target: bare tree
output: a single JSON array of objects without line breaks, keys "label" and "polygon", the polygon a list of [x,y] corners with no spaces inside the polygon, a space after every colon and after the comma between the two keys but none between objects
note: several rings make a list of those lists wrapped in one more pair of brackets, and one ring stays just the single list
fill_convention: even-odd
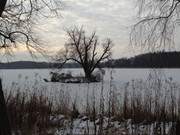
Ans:
[{"label": "bare tree", "polygon": [[[130,36],[131,44],[135,45],[139,45],[146,46],[153,51],[158,48],[164,49],[168,47],[168,48],[172,48],[172,45],[174,45],[174,35],[178,26],[180,26],[180,0],[138,0],[139,11],[139,15],[140,21],[134,25]],[[177,127],[176,134],[180,133],[179,129],[180,125],[180,120],[178,119],[177,118],[176,129]]]},{"label": "bare tree", "polygon": [[37,19],[39,19],[45,17],[49,17],[56,14],[58,11],[60,4],[60,0],[1,0],[0,7],[0,46],[1,50],[5,48],[5,52],[7,52],[11,51],[11,49],[16,47],[20,43],[24,45],[26,45],[27,49],[32,53],[35,51],[42,51],[42,47],[38,44],[37,43],[37,39],[36,37],[32,35],[34,34],[32,30],[34,24],[36,24]]},{"label": "bare tree", "polygon": [[65,45],[65,49],[58,52],[56,56],[56,61],[62,62],[61,63],[60,67],[62,67],[65,63],[69,61],[73,61],[81,65],[84,71],[86,79],[89,81],[93,81],[93,77],[92,74],[95,68],[97,68],[102,61],[107,60],[111,57],[111,49],[113,44],[111,40],[110,39],[106,39],[104,42],[100,43],[97,36],[96,37],[96,32],[94,32],[89,36],[86,35],[85,30],[81,27],[80,29],[76,27],[72,29],[67,29],[66,31],[69,38],[68,42]]},{"label": "bare tree", "polygon": [[[58,0],[6,0],[0,0],[0,50],[4,49],[7,52],[11,51],[12,48],[14,48],[21,43],[22,44],[20,45],[25,44],[27,48],[31,53],[36,50],[37,51],[41,51],[42,49],[36,42],[35,38],[33,38],[33,33],[31,29],[32,27],[31,23],[32,24],[34,17],[34,13],[36,16],[44,13],[45,17],[50,15],[48,11],[54,12],[57,11]],[[2,88],[2,83],[0,79],[0,135],[11,135],[11,130],[6,107],[6,103],[4,97],[3,89]]]},{"label": "bare tree", "polygon": [[180,22],[180,15],[179,17],[180,9],[180,0],[138,0],[137,3],[138,3],[139,15],[139,19],[138,23],[135,24],[132,30],[130,38],[131,42],[131,44],[136,45],[141,45],[144,47],[148,47],[148,49],[153,49],[162,48],[160,49],[171,48],[173,44],[174,46],[174,37],[175,31]]}]

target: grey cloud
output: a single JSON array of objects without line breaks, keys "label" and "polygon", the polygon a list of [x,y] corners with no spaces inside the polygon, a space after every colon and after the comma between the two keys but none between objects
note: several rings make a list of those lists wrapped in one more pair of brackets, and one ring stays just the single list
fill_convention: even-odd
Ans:
[{"label": "grey cloud", "polygon": [[[101,37],[109,37],[113,39],[115,43],[115,48],[119,46],[123,46],[125,47],[120,47],[118,48],[123,48],[127,47],[128,49],[129,39],[129,34],[130,26],[135,22],[131,22],[134,15],[133,6],[134,6],[132,1],[120,0],[105,0],[107,1],[101,0],[70,0],[68,1],[64,1],[67,8],[63,11],[65,15],[64,18],[64,24],[62,23],[66,27],[74,25],[82,25],[86,27],[88,31],[91,31],[95,29]],[[119,55],[114,56],[116,57],[121,57],[121,50],[119,52],[114,53]]]},{"label": "grey cloud", "polygon": [[62,0],[64,10],[60,11],[61,16],[57,19],[44,19],[40,21],[39,30],[36,30],[39,35],[46,46],[57,48],[57,47],[61,48],[64,44],[67,38],[65,33],[64,28],[69,27],[76,25],[80,26],[83,25],[85,29],[89,32],[96,30],[99,37],[103,39],[103,38],[110,37],[113,41],[115,45],[113,51],[114,49],[114,57],[119,58],[119,57],[132,55],[129,50],[129,36],[130,26],[134,23],[133,18],[135,15],[133,0]]}]

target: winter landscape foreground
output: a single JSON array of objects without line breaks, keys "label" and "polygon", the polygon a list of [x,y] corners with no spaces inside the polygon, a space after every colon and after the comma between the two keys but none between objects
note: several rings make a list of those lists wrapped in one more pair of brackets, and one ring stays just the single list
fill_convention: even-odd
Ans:
[{"label": "winter landscape foreground", "polygon": [[[180,74],[179,69],[109,69],[105,69],[106,72],[103,81],[99,83],[84,83],[80,84],[44,82],[43,78],[48,78],[50,70],[46,69],[37,69],[33,70],[1,70],[0,74],[3,79],[3,87],[5,92],[6,102],[9,114],[10,121],[12,129],[15,135],[30,135],[34,134],[51,135],[101,135],[101,134],[110,135],[176,135],[179,120],[180,110],[180,95],[179,91],[180,87]],[[82,74],[82,69],[71,69],[72,74]],[[69,72],[69,69],[65,69],[63,72]]]}]

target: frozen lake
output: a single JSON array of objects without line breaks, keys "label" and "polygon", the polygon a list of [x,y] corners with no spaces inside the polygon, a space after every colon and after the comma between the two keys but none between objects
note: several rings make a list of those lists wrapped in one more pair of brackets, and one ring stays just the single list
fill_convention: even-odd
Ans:
[{"label": "frozen lake", "polygon": [[[54,70],[48,69],[10,69],[4,70],[0,70],[0,77],[2,78],[3,82],[4,85],[8,85],[13,82],[21,83],[22,82],[26,81],[33,82],[35,81],[44,82],[43,79],[45,78],[49,79],[49,73]],[[110,78],[111,74],[113,78],[113,82],[120,83],[126,82],[130,81],[134,79],[143,79],[143,80],[147,78],[150,72],[153,72],[155,69],[105,69],[105,74],[104,78],[105,82],[109,81],[111,77]],[[174,81],[175,81],[180,83],[180,69],[156,69],[156,70],[160,71],[162,75],[168,78],[168,77],[172,77]],[[83,74],[83,70],[81,69],[65,69],[61,72],[67,72],[69,71],[73,73],[71,74]]]},{"label": "frozen lake", "polygon": [[[148,77],[150,73],[157,73],[163,78],[172,78],[173,82],[178,82],[176,83],[180,84],[180,69],[105,69],[105,71],[104,82],[87,84],[86,83],[80,84],[69,84],[46,82],[45,83],[43,79],[45,78],[49,79],[49,73],[53,70],[49,69],[15,69],[11,70],[7,69],[9,70],[0,70],[0,77],[2,78],[3,82],[3,86],[5,90],[9,90],[14,91],[19,90],[31,92],[33,90],[38,91],[42,91],[44,95],[45,94],[50,95],[56,99],[60,97],[66,98],[69,100],[70,98],[72,103],[73,101],[71,100],[77,100],[78,104],[81,108],[85,105],[87,98],[87,96],[91,98],[92,99],[94,95],[97,100],[97,102],[100,98],[100,94],[103,86],[103,94],[105,98],[108,97],[111,88],[116,91],[116,95],[120,97],[120,98],[123,97],[124,90],[126,82],[127,82],[138,79],[139,80],[147,80]],[[81,69],[64,69],[63,73],[64,72],[72,72],[72,74],[83,74],[83,70]],[[57,101],[60,102],[62,101]]]}]

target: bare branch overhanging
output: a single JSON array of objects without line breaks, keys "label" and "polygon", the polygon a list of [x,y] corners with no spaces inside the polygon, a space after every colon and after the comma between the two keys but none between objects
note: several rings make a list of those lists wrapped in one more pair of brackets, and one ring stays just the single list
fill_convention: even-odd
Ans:
[{"label": "bare branch overhanging", "polygon": [[21,43],[25,44],[28,50],[32,53],[35,51],[41,51],[43,50],[41,46],[37,43],[37,39],[34,38],[32,30],[32,25],[33,21],[37,15],[40,18],[45,16],[46,17],[50,17],[50,12],[56,14],[60,8],[59,6],[60,6],[59,0],[1,0],[0,7],[0,48],[11,49],[17,45],[15,44]]},{"label": "bare branch overhanging", "polygon": [[133,26],[132,31],[130,35],[130,41],[132,45],[140,45],[144,47],[145,47],[149,48],[147,49],[153,51],[157,49],[162,49],[168,48],[166,47],[172,48],[174,44],[174,40],[175,28],[179,25],[180,21],[180,15],[179,17],[180,9],[180,0],[140,0],[138,1],[139,11],[139,17],[140,21]]}]

